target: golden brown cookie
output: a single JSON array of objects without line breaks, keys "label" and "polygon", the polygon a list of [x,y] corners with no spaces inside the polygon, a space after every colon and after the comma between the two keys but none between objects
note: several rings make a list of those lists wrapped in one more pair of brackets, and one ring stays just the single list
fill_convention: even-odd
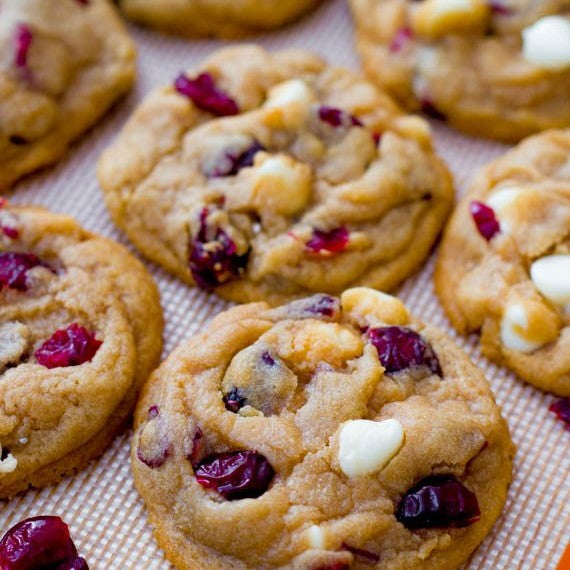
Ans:
[{"label": "golden brown cookie", "polygon": [[117,98],[129,89],[135,79],[135,49],[109,0],[0,0],[0,138],[0,193],[24,175],[56,161],[64,155],[70,143],[97,121]]},{"label": "golden brown cookie", "polygon": [[318,4],[319,0],[152,0],[119,0],[119,6],[128,18],[145,25],[172,33],[190,37],[201,36],[216,36],[228,38],[235,38],[281,27],[297,19]]},{"label": "golden brown cookie", "polygon": [[158,542],[178,569],[232,569],[360,570],[372,566],[384,570],[439,569],[451,570],[463,563],[486,535],[501,512],[511,478],[513,448],[507,428],[483,375],[445,334],[412,318],[401,301],[369,288],[353,288],[338,298],[318,294],[272,310],[265,302],[236,307],[218,316],[205,332],[182,344],[151,377],[137,406],[131,463],[137,487],[145,500]]},{"label": "golden brown cookie", "polygon": [[31,486],[42,487],[78,470],[103,451],[130,416],[140,387],[157,363],[161,353],[162,317],[158,293],[152,279],[140,262],[118,244],[86,232],[73,219],[38,208],[10,207],[2,202],[0,212],[0,498],[10,496]]},{"label": "golden brown cookie", "polygon": [[422,109],[428,114],[448,121],[453,126],[472,134],[508,141],[517,141],[537,131],[570,126],[570,0],[422,0],[350,0],[356,22],[357,43],[367,75],[412,110]]},{"label": "golden brown cookie", "polygon": [[471,189],[459,205],[450,222],[443,240],[435,274],[436,290],[452,323],[460,333],[481,332],[481,352],[491,359],[510,368],[522,378],[541,389],[565,396],[570,394],[570,130],[548,132],[530,138],[484,169],[476,178]]},{"label": "golden brown cookie", "polygon": [[104,153],[97,171],[111,217],[143,253],[183,280],[235,301],[267,300],[273,304],[312,292],[339,293],[348,286],[361,284],[385,290],[392,289],[419,267],[430,251],[451,208],[453,191],[450,174],[432,149],[429,127],[421,118],[401,115],[395,105],[372,85],[348,70],[327,67],[321,59],[307,52],[291,51],[270,54],[252,45],[219,50],[197,70],[178,77],[174,83],[151,94],[136,111],[115,143]]}]

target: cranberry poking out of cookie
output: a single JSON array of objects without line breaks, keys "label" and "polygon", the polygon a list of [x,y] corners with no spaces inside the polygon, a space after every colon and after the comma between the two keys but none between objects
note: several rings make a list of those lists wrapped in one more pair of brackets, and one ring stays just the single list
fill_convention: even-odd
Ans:
[{"label": "cranberry poking out of cookie", "polygon": [[[389,291],[417,269],[428,255],[452,206],[453,190],[450,174],[433,150],[429,126],[422,118],[403,115],[392,101],[363,78],[344,69],[333,68],[309,52],[283,52],[271,54],[254,45],[221,49],[198,68],[181,75],[142,102],[115,143],[102,155],[97,172],[111,216],[141,252],[188,283],[235,301],[267,300],[275,304],[319,292],[337,294],[357,283]],[[137,145],[145,141],[144,162]],[[147,120],[159,116],[161,121]]]},{"label": "cranberry poking out of cookie", "polygon": [[467,559],[500,514],[511,477],[513,447],[507,429],[484,378],[463,353],[441,332],[414,319],[401,300],[362,286],[345,291],[339,299],[322,293],[274,308],[264,303],[237,306],[217,316],[207,330],[180,346],[152,376],[137,411],[131,461],[136,485],[146,503],[157,538],[176,567],[186,570],[205,565],[251,568],[358,568],[363,564],[385,568],[456,568]]}]

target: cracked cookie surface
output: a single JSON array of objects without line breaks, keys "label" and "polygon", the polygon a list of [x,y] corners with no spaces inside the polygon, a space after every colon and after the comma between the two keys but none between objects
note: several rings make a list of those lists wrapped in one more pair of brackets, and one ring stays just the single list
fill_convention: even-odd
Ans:
[{"label": "cracked cookie surface", "polygon": [[327,67],[321,59],[307,52],[291,51],[270,54],[252,45],[218,51],[200,69],[179,76],[173,85],[155,91],[140,105],[115,143],[103,154],[97,171],[111,217],[145,255],[185,281],[235,301],[267,300],[275,304],[311,292],[337,293],[352,285],[365,285],[385,290],[393,289],[424,262],[452,206],[453,190],[450,174],[432,149],[429,127],[421,118],[402,115],[390,100],[365,80],[346,70]]},{"label": "cracked cookie surface", "polygon": [[515,142],[537,131],[570,126],[570,2],[566,0],[549,0],[545,2],[530,0],[425,0],[421,2],[410,0],[350,0],[356,23],[356,40],[366,73],[408,108],[414,110],[422,109],[428,114],[448,121],[453,126],[475,135]]},{"label": "cracked cookie surface", "polygon": [[106,0],[60,0],[54,3],[50,0],[0,0],[0,156],[0,192],[8,188],[21,177],[56,161],[64,155],[70,143],[96,122],[119,96],[129,89],[135,79],[135,49],[111,4]]},{"label": "cracked cookie surface", "polygon": [[482,170],[452,217],[443,239],[435,273],[436,290],[453,325],[460,333],[481,332],[481,352],[498,363],[508,367],[522,378],[541,389],[565,396],[570,396],[570,241],[570,130],[549,131],[530,138]]},{"label": "cracked cookie surface", "polygon": [[148,0],[119,0],[119,5],[126,16],[137,22],[168,32],[186,36],[217,36],[227,38],[241,37],[247,34],[256,33],[281,27],[297,19],[318,4],[319,0]]},{"label": "cracked cookie surface", "polygon": [[502,510],[511,476],[513,448],[508,430],[482,373],[443,333],[412,318],[400,300],[367,288],[353,288],[337,298],[317,294],[274,309],[263,303],[238,306],[217,316],[207,330],[178,347],[150,378],[137,407],[132,452],[132,466],[137,488],[145,500],[157,539],[176,568],[295,569],[449,569],[458,567],[480,543]]},{"label": "cracked cookie surface", "polygon": [[123,428],[134,407],[139,388],[158,361],[161,349],[162,315],[157,288],[140,262],[118,244],[86,232],[72,218],[29,207],[9,207],[2,201],[0,210],[0,498],[9,497],[32,486],[42,487],[78,470],[104,451],[118,431]]}]

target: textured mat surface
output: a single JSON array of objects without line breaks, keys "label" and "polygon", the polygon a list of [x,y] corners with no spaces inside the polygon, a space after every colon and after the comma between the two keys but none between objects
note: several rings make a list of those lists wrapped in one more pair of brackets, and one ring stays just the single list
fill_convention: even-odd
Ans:
[{"label": "textured mat surface", "polygon": [[[570,433],[547,411],[552,398],[517,381],[512,375],[490,364],[480,356],[474,339],[463,340],[453,333],[434,295],[431,280],[433,265],[432,259],[420,274],[410,279],[399,293],[418,316],[447,330],[486,373],[510,426],[518,451],[515,477],[504,514],[467,566],[468,570],[496,569],[554,570],[570,538]],[[88,561],[92,570],[166,570],[171,568],[154,542],[143,504],[134,490],[128,464],[129,433],[118,438],[102,458],[76,477],[41,491],[31,491],[0,506],[0,532],[25,517],[43,514],[59,514],[70,525],[79,550]],[[20,184],[11,198],[13,202],[42,204],[56,211],[73,215],[87,228],[125,243],[125,239],[112,225],[106,212],[95,177],[95,166],[98,156],[114,136],[141,98],[155,86],[170,82],[178,72],[198,61],[226,42],[208,41],[188,42],[144,30],[130,28],[139,46],[139,80],[135,91],[114,110],[100,125],[81,140],[66,159],[55,167]],[[286,30],[257,38],[260,43],[272,50],[294,46],[315,50],[334,63],[356,68],[358,61],[352,45],[350,16],[344,0],[330,0],[302,22]],[[159,269],[150,266],[160,286],[166,316],[165,355],[184,339],[198,330],[226,305],[215,298],[185,287]],[[463,192],[476,168],[500,154],[506,147],[465,137],[434,123],[437,146],[454,172],[459,193]]]}]

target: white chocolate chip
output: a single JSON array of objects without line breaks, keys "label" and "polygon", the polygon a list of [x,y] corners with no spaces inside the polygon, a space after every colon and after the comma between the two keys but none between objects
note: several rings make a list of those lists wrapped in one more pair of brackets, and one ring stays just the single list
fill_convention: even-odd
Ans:
[{"label": "white chocolate chip", "polygon": [[325,533],[321,527],[315,525],[311,525],[306,532],[307,539],[311,548],[315,549],[319,549],[323,550],[326,549],[326,537]]},{"label": "white chocolate chip", "polygon": [[522,31],[523,45],[523,54],[525,59],[541,68],[556,71],[570,67],[570,19],[560,16],[547,16],[540,19]]},{"label": "white chocolate chip", "polygon": [[[6,457],[6,458],[0,461],[0,474],[4,474],[14,472],[17,467],[17,460],[10,452]],[[0,452],[1,454],[2,448],[0,444]]]},{"label": "white chocolate chip", "polygon": [[293,79],[286,82],[278,84],[269,91],[264,107],[269,108],[281,107],[292,104],[300,104],[304,106],[311,106],[316,100],[314,93],[304,80],[297,79]]},{"label": "white chocolate chip", "polygon": [[512,225],[509,220],[509,210],[516,200],[521,194],[524,191],[517,187],[506,187],[497,190],[488,198],[486,202],[488,206],[492,208],[500,224],[501,232],[506,233],[510,233],[512,229]]},{"label": "white chocolate chip", "polygon": [[397,298],[367,287],[357,287],[346,290],[341,296],[341,303],[344,311],[365,317],[371,317],[385,324],[396,325],[404,325],[409,323],[410,315],[404,304]]},{"label": "white chocolate chip", "polygon": [[[554,339],[555,334],[551,329],[546,320],[548,313],[536,311],[536,305],[527,307],[523,302],[516,302],[508,305],[503,315],[501,326],[501,337],[502,343],[507,349],[524,353],[531,353]],[[536,312],[531,315],[533,308]]]},{"label": "white chocolate chip", "polygon": [[312,173],[309,166],[301,163],[284,154],[274,155],[269,155],[265,153],[259,153],[259,158],[256,157],[254,174],[252,204],[259,209],[266,208],[277,214],[286,215],[292,215],[304,208],[312,193]]},{"label": "white chocolate chip", "polygon": [[341,469],[346,476],[353,477],[369,474],[381,471],[399,451],[404,443],[404,429],[398,420],[390,419],[380,422],[365,420],[355,420],[345,423],[340,432],[338,458]]},{"label": "white chocolate chip", "polygon": [[532,265],[530,271],[532,281],[540,293],[547,299],[553,303],[560,306],[566,306],[570,304],[570,255],[550,255],[537,260]]}]

